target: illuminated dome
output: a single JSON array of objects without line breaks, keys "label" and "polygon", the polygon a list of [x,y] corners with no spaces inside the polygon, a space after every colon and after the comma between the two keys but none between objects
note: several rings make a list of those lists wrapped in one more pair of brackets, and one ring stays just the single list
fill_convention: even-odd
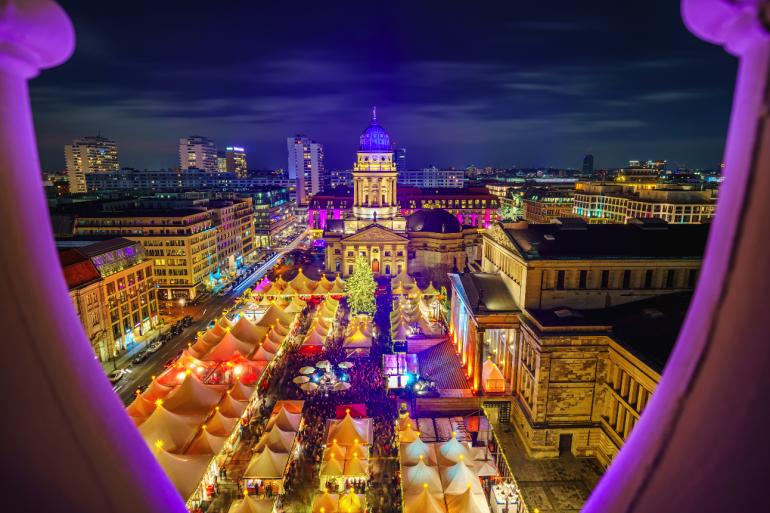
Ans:
[{"label": "illuminated dome", "polygon": [[374,152],[387,152],[392,151],[389,135],[382,126],[379,125],[376,118],[376,106],[373,110],[373,114],[372,121],[369,127],[364,131],[360,137],[360,144],[359,151]]},{"label": "illuminated dome", "polygon": [[414,232],[449,233],[458,233],[462,232],[462,226],[456,217],[444,209],[422,209],[415,212],[407,217],[407,230]]}]

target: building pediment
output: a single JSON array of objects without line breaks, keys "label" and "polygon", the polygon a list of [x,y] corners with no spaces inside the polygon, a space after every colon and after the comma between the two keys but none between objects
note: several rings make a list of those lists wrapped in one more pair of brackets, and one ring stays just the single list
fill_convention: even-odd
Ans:
[{"label": "building pediment", "polygon": [[352,234],[342,238],[342,242],[366,243],[377,242],[382,242],[407,243],[409,239],[384,227],[374,224],[372,224]]},{"label": "building pediment", "polygon": [[504,228],[499,224],[495,224],[488,229],[484,234],[502,247],[515,253],[520,254],[514,243],[512,242],[511,238]]}]

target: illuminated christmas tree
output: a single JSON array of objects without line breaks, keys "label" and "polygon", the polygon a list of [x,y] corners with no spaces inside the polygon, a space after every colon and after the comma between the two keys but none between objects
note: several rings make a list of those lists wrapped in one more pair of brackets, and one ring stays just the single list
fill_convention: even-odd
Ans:
[{"label": "illuminated christmas tree", "polygon": [[354,266],[353,273],[345,282],[345,287],[347,295],[347,302],[352,313],[364,313],[372,315],[376,312],[376,305],[374,294],[377,286],[369,262],[363,257],[359,255],[356,259]]}]

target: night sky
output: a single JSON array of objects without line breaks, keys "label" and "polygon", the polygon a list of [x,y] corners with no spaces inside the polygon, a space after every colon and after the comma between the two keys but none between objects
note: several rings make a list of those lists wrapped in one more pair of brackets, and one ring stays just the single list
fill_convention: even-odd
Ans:
[{"label": "night sky", "polygon": [[63,145],[80,136],[100,134],[118,140],[121,166],[144,168],[176,167],[178,138],[193,134],[211,136],[221,148],[234,144],[247,147],[250,169],[286,167],[286,137],[301,132],[325,144],[327,168],[350,168],[360,133],[369,124],[371,105],[377,105],[378,118],[397,145],[407,147],[409,167],[465,165],[579,167],[584,153],[590,148],[599,167],[618,167],[630,159],[663,159],[693,167],[716,168],[721,159],[737,62],[721,49],[695,39],[682,24],[677,0],[552,2],[496,1],[433,2],[420,0],[347,3],[340,1],[216,2],[174,1],[114,2],[77,0],[61,2],[74,21],[78,40],[75,55],[62,67],[44,72],[32,82],[32,99],[44,171],[64,169]]}]

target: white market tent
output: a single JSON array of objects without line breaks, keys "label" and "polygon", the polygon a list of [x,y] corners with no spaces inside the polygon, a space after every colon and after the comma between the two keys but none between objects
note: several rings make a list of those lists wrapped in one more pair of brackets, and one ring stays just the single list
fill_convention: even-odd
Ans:
[{"label": "white market tent", "polygon": [[353,457],[345,462],[344,469],[344,475],[347,477],[368,476],[368,461],[359,457],[354,455]]},{"label": "white market tent", "polygon": [[403,486],[406,494],[421,493],[427,483],[428,492],[439,494],[443,493],[443,488],[439,473],[436,468],[426,465],[424,461],[420,461],[415,465],[410,467],[406,467],[404,474],[404,479]]},{"label": "white market tent", "polygon": [[464,493],[457,495],[445,495],[447,506],[448,513],[490,513],[490,508],[483,494],[473,492],[472,486],[467,486]]},{"label": "white market tent", "polygon": [[272,513],[275,508],[275,499],[257,499],[247,495],[242,498],[242,499],[234,501],[228,510],[228,513]]},{"label": "white market tent", "polygon": [[244,479],[281,479],[290,455],[272,452],[269,447],[265,447],[263,451],[253,456],[250,461],[243,475]]},{"label": "white market tent", "polygon": [[211,433],[206,429],[202,429],[199,434],[185,452],[185,454],[206,454],[210,456],[220,452],[224,445],[227,437],[225,436],[218,436]]},{"label": "white market tent", "polygon": [[441,475],[444,486],[444,495],[459,495],[466,492],[469,484],[473,493],[484,493],[477,475],[466,463],[463,458],[454,465],[442,469]]},{"label": "white market tent", "polygon": [[420,491],[414,494],[407,495],[404,499],[404,511],[419,513],[446,513],[446,508],[443,495],[439,492],[435,494],[425,487],[421,487]]},{"label": "white market tent", "polygon": [[220,412],[227,417],[238,418],[242,415],[246,408],[248,402],[235,399],[231,394],[227,394],[219,405]]},{"label": "white market tent", "polygon": [[345,338],[343,343],[343,347],[348,348],[370,348],[372,345],[372,340],[371,336],[368,336],[362,332],[359,325],[355,332]]},{"label": "white market tent", "polygon": [[338,511],[348,513],[362,513],[365,509],[365,496],[362,494],[355,494],[351,488],[349,493],[340,496],[338,504]]},{"label": "white market tent", "polygon": [[237,418],[233,418],[223,415],[218,405],[212,416],[208,419],[206,424],[202,428],[217,436],[227,436],[232,433],[237,424],[238,420]]},{"label": "white market tent", "polygon": [[401,443],[410,443],[414,442],[419,439],[419,432],[415,431],[412,427],[412,423],[410,422],[406,424],[405,428],[399,431],[399,439]]},{"label": "white market tent", "polygon": [[463,459],[469,461],[473,459],[467,446],[457,440],[456,433],[453,432],[453,435],[451,439],[438,445],[437,456],[440,464],[445,465],[452,465]]},{"label": "white market tent", "polygon": [[274,426],[269,432],[263,434],[256,447],[256,452],[261,452],[265,447],[269,447],[273,451],[277,453],[289,453],[293,445],[296,434],[294,431],[287,431],[281,430],[278,426]]},{"label": "white market tent", "polygon": [[322,463],[320,470],[320,477],[338,477],[344,475],[344,461],[338,459],[332,455],[332,457]]},{"label": "white market tent", "polygon": [[263,326],[257,326],[246,318],[244,315],[239,320],[231,330],[231,334],[240,340],[252,345],[256,345],[264,337],[268,330]]},{"label": "white market tent", "polygon": [[311,509],[312,513],[321,513],[322,507],[324,512],[325,513],[334,513],[338,511],[338,506],[339,498],[338,494],[332,494],[325,490],[323,493],[317,494],[314,496]]},{"label": "white market tent", "polygon": [[330,427],[327,439],[327,443],[332,440],[336,439],[338,444],[344,446],[351,446],[355,445],[357,439],[361,444],[369,444],[372,430],[370,418],[358,419],[353,419],[348,411],[343,419],[332,423]]},{"label": "white market tent", "polygon": [[160,445],[164,450],[175,451],[182,450],[195,434],[204,416],[198,415],[191,416],[176,414],[171,412],[161,405],[139,426],[139,432],[150,448]]},{"label": "white market tent", "polygon": [[301,413],[291,413],[285,408],[281,408],[279,412],[271,416],[267,424],[267,429],[270,430],[275,426],[284,431],[291,431],[298,432],[301,419]]},{"label": "white market tent", "polygon": [[164,401],[164,407],[174,413],[187,415],[194,414],[207,414],[220,401],[224,393],[223,385],[207,385],[202,383],[193,373],[186,371],[186,375],[181,385],[168,395]]},{"label": "white market tent", "polygon": [[412,442],[401,446],[401,456],[402,464],[407,465],[415,465],[422,460],[429,465],[436,466],[436,458],[433,444],[425,444],[419,437]]},{"label": "white market tent", "polygon": [[199,454],[183,455],[173,454],[162,449],[156,449],[154,453],[158,462],[181,495],[185,500],[191,496],[195,491],[207,468],[211,458],[210,454]]},{"label": "white market tent", "polygon": [[201,359],[208,362],[221,362],[228,361],[236,356],[248,357],[254,350],[255,346],[239,339],[233,335],[231,331],[228,331],[217,344],[204,355]]}]

